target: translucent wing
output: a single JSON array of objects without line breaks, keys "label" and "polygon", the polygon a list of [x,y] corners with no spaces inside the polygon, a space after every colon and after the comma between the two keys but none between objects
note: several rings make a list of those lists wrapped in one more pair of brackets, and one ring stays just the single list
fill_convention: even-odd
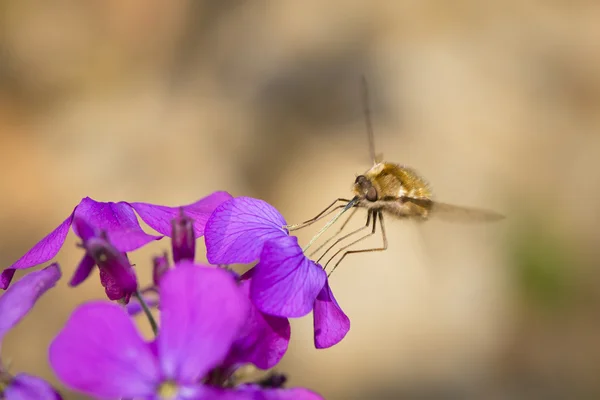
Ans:
[{"label": "translucent wing", "polygon": [[435,218],[452,222],[492,222],[501,220],[506,217],[503,215],[489,210],[467,207],[454,205],[433,201],[431,204],[429,218]]},{"label": "translucent wing", "polygon": [[[425,219],[429,219],[433,218],[451,222],[471,223],[484,222],[490,222],[502,220],[506,217],[493,211],[483,209],[460,206],[424,199],[417,198],[403,197],[396,207],[411,211],[409,214],[420,216]],[[397,211],[396,215],[401,215]]]}]

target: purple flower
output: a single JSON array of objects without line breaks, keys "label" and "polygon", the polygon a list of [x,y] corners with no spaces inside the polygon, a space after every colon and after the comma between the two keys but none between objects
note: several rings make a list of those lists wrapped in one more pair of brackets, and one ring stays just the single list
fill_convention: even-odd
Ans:
[{"label": "purple flower", "polygon": [[[194,220],[195,237],[201,237],[204,232],[204,227],[208,218],[214,209],[221,203],[232,198],[227,192],[215,192],[210,195],[194,203],[181,207],[169,207],[145,203],[109,202],[98,202],[88,197],[82,199],[72,212],[63,222],[12,265],[0,274],[0,289],[5,289],[9,286],[16,269],[26,269],[46,262],[54,258],[62,246],[75,216],[85,219],[89,224],[106,233],[109,240],[120,252],[127,252],[135,250],[152,241],[171,235],[171,221],[179,215],[181,208],[185,211],[186,215]],[[152,228],[159,232],[160,236],[147,234],[142,229],[136,217],[135,212]]]},{"label": "purple flower", "polygon": [[[58,264],[52,264],[44,269],[32,272],[22,278],[0,297],[0,345],[5,334],[23,318],[34,306],[38,298],[55,285],[61,276]],[[40,378],[24,374],[18,374],[12,378],[0,365],[0,398],[11,400],[52,400],[61,398],[50,385]]]},{"label": "purple flower", "polygon": [[74,229],[82,239],[83,242],[82,246],[87,252],[79,264],[73,277],[70,282],[70,286],[76,286],[85,280],[89,275],[95,265],[98,265],[100,272],[100,279],[107,295],[110,300],[121,300],[125,303],[128,303],[131,296],[137,289],[137,278],[135,272],[128,259],[126,254],[116,249],[108,240],[104,232],[100,232],[81,218],[75,215],[73,223]]},{"label": "purple flower", "polygon": [[350,322],[337,303],[329,286],[325,271],[317,264],[303,254],[296,237],[290,236],[284,228],[286,221],[275,208],[261,200],[245,197],[239,197],[225,202],[217,207],[207,222],[205,230],[205,238],[208,261],[214,264],[248,263],[259,259],[258,265],[254,266],[250,295],[253,302],[259,310],[267,314],[283,317],[301,317],[313,310],[315,337],[315,347],[320,348],[330,347],[342,340],[350,329]]},{"label": "purple flower", "polygon": [[294,390],[262,390],[252,387],[225,389],[201,383],[211,370],[220,366],[229,352],[231,346],[247,318],[248,310],[246,297],[230,274],[220,269],[198,267],[188,262],[171,270],[164,275],[160,283],[161,302],[160,329],[155,341],[148,343],[139,334],[132,320],[123,308],[113,303],[93,302],[85,304],[76,309],[62,330],[51,344],[49,352],[50,364],[59,378],[70,388],[99,398],[129,398],[186,400],[222,398],[235,400],[250,399],[320,399],[317,395],[307,391],[296,391],[297,397],[289,397]]}]

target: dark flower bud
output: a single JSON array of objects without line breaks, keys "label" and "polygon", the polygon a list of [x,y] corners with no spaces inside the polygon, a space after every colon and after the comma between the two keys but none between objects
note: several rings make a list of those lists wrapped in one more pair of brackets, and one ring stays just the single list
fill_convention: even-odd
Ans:
[{"label": "dark flower bud", "polygon": [[172,245],[173,261],[176,263],[182,260],[186,260],[193,261],[195,254],[195,234],[193,225],[194,221],[185,215],[183,208],[181,208],[179,216],[172,220]]},{"label": "dark flower bud", "polygon": [[126,304],[131,296],[137,289],[137,279],[134,270],[125,253],[120,252],[103,237],[92,237],[83,244],[88,253],[94,260],[100,271],[100,276],[101,282],[105,289],[107,296],[112,300],[120,300]]},{"label": "dark flower bud", "polygon": [[165,273],[170,269],[167,255],[166,253],[161,256],[157,256],[153,258],[153,281],[154,285],[158,287],[160,280]]},{"label": "dark flower bud", "polygon": [[82,239],[83,242],[81,246],[86,250],[86,254],[80,263],[70,283],[72,286],[76,286],[88,277],[94,265],[97,265],[100,271],[100,279],[107,295],[112,300],[118,300],[123,303],[127,304],[131,295],[137,291],[137,280],[134,269],[128,259],[126,253],[120,251],[109,241],[105,232],[100,232],[86,221],[81,218],[75,217],[73,222],[75,230]]}]

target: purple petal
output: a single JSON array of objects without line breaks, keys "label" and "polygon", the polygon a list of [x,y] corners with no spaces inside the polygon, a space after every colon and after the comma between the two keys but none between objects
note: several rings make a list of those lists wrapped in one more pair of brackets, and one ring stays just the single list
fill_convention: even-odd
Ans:
[{"label": "purple petal", "polygon": [[186,393],[181,393],[180,397],[177,400],[250,400],[254,400],[255,398],[247,392],[238,390],[221,388],[213,386],[203,385],[190,396]]},{"label": "purple petal", "polygon": [[6,289],[9,285],[11,282],[16,271],[16,269],[12,268],[7,268],[1,273],[0,274],[0,289]]},{"label": "purple petal", "polygon": [[314,301],[326,282],[326,274],[324,270],[304,255],[299,245],[296,237],[288,236],[279,239],[266,242],[260,257],[260,261],[255,267],[251,288],[251,297],[254,303],[262,312],[272,315],[283,317],[300,317],[306,315],[312,310]]},{"label": "purple petal", "polygon": [[323,398],[318,394],[303,388],[293,388],[289,389],[279,389],[263,390],[263,395],[262,399],[267,400],[323,400]]},{"label": "purple petal", "polygon": [[[129,203],[136,211],[143,221],[160,233],[166,236],[171,236],[172,230],[171,221],[179,215],[181,207],[170,207],[138,202]],[[204,228],[209,217],[214,210],[218,206],[222,203],[231,199],[232,197],[229,193],[222,191],[218,191],[189,205],[183,206],[184,213],[194,220],[194,229],[196,238],[200,237],[204,235]]]},{"label": "purple petal", "polygon": [[109,232],[108,237],[111,243],[121,252],[130,252],[142,247],[150,242],[160,240],[164,237],[162,236],[158,236],[150,235],[141,230],[141,227],[140,230],[134,230],[132,229]]},{"label": "purple petal", "polygon": [[96,230],[92,225],[88,223],[86,219],[82,218],[77,214],[73,219],[72,224],[74,232],[85,242],[92,238],[100,235],[100,231]]},{"label": "purple petal", "polygon": [[264,201],[247,197],[238,197],[220,205],[213,213],[206,224],[205,237],[207,252],[207,257],[210,263],[215,264],[249,263],[258,260],[265,242],[272,239],[289,236],[283,226],[287,224],[281,214],[273,207]]},{"label": "purple petal", "polygon": [[171,379],[181,382],[196,382],[210,370],[224,360],[234,339],[247,315],[247,300],[230,274],[220,269],[198,266],[188,262],[182,262],[163,276],[160,286],[161,316],[161,326],[157,339],[158,349],[163,375],[166,379]]},{"label": "purple petal", "polygon": [[236,391],[239,393],[244,393],[248,396],[244,399],[253,400],[323,400],[322,396],[303,388],[279,389],[271,389],[261,388],[256,385],[245,385],[239,387]]},{"label": "purple petal", "polygon": [[320,349],[330,347],[340,342],[346,335],[350,328],[350,320],[344,313],[338,304],[327,282],[315,300],[313,317],[314,319],[314,339],[315,347]]},{"label": "purple petal", "polygon": [[89,276],[92,271],[94,266],[96,265],[95,261],[92,256],[86,253],[80,262],[69,284],[71,287],[75,287],[84,281]]},{"label": "purple petal", "polygon": [[35,304],[39,297],[55,285],[62,275],[58,264],[54,263],[44,269],[32,272],[26,275],[8,289],[0,298],[0,342],[6,333],[22,319],[30,310]]},{"label": "purple petal", "polygon": [[[243,326],[235,341],[225,364],[229,365],[251,363],[262,369],[269,369],[276,365],[281,359],[287,350],[290,338],[291,331],[289,321],[285,318],[267,315],[260,312],[248,298],[249,307],[250,311],[246,321]],[[250,280],[248,275],[244,275],[245,279],[240,282],[240,288],[245,295],[249,297],[250,289]]]},{"label": "purple petal", "polygon": [[132,398],[150,396],[155,392],[156,386],[160,381],[160,373],[157,360],[150,347],[139,334],[130,318],[121,306],[105,302],[92,302],[80,306],[75,310],[62,330],[49,346],[49,358],[51,367],[62,382],[70,388],[92,396],[107,398]]},{"label": "purple petal", "polygon": [[15,269],[26,269],[46,262],[52,259],[58,252],[62,246],[68,233],[73,217],[73,213],[64,220],[61,224],[26,253],[12,265],[3,271],[0,277],[0,288],[5,289],[9,286]]},{"label": "purple petal", "polygon": [[[75,216],[82,218],[90,225],[100,231],[105,231],[112,244],[119,250],[123,252],[129,252],[137,249],[152,241],[161,239],[163,236],[155,236],[145,233],[142,229],[131,206],[125,202],[98,202],[86,196],[80,203],[75,211]],[[80,233],[76,231],[77,235],[81,237]]]},{"label": "purple petal", "polygon": [[17,374],[14,378],[4,390],[4,398],[7,400],[60,400],[61,396],[52,388],[52,386],[41,378],[25,374]]}]

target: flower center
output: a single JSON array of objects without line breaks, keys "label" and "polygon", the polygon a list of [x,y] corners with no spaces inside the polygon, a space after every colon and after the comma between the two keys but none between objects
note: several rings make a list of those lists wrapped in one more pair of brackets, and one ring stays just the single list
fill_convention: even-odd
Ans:
[{"label": "flower center", "polygon": [[175,399],[179,391],[179,389],[176,383],[172,381],[166,381],[162,383],[158,388],[157,393],[160,399],[165,400],[170,400]]},{"label": "flower center", "polygon": [[94,253],[94,258],[100,263],[105,263],[108,259],[108,258],[107,254],[103,251],[98,251],[95,255]]}]

